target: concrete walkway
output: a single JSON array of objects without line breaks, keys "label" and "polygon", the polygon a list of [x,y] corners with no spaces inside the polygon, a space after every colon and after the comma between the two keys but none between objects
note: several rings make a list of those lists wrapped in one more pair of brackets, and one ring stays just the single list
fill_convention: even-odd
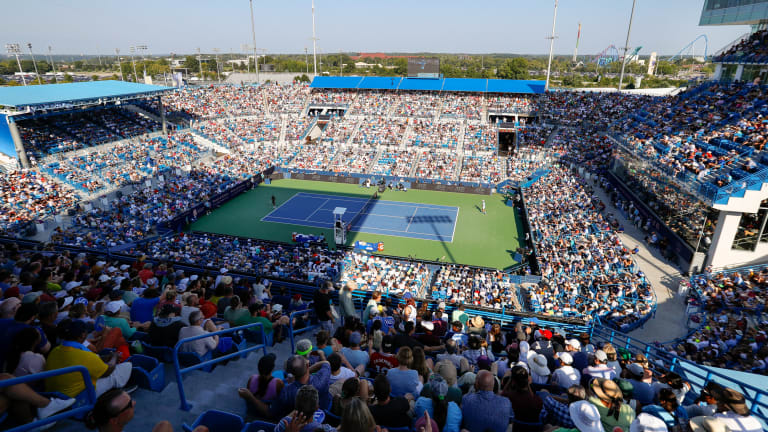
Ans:
[{"label": "concrete walkway", "polygon": [[638,246],[640,251],[634,257],[638,265],[652,285],[656,294],[658,305],[655,317],[651,319],[642,327],[631,332],[632,336],[644,342],[650,343],[655,341],[664,342],[672,340],[687,334],[684,297],[677,295],[677,289],[682,277],[681,270],[663,258],[658,249],[649,247],[644,241],[645,233],[639,228],[634,226],[632,222],[624,218],[622,214],[610,201],[605,191],[599,186],[595,188],[595,193],[606,206],[605,214],[610,213],[617,217],[625,231],[619,237],[626,247],[631,248]]}]

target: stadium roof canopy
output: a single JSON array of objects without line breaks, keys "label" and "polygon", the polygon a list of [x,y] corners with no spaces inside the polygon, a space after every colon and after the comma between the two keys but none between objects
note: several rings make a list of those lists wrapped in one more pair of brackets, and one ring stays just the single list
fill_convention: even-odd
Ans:
[{"label": "stadium roof canopy", "polygon": [[111,80],[107,81],[98,81],[60,84],[34,85],[14,87],[0,87],[0,108],[10,108],[18,110],[63,109],[84,105],[95,104],[112,101],[151,97],[173,90],[173,88],[167,87],[119,81]]},{"label": "stadium roof canopy", "polygon": [[432,79],[426,78],[380,77],[365,77],[355,76],[341,77],[319,76],[314,78],[310,86],[311,88],[326,89],[355,89],[388,90],[439,91],[493,93],[510,93],[527,94],[544,93],[545,81],[527,80],[476,79],[456,78]]}]

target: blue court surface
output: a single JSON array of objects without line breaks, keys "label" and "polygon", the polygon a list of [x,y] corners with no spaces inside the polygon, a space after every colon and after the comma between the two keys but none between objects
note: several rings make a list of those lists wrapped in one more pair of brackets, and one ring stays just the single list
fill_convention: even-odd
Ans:
[{"label": "blue court surface", "polygon": [[264,222],[272,222],[332,229],[334,220],[333,211],[337,206],[347,208],[344,218],[345,225],[354,220],[351,231],[437,241],[452,242],[459,210],[457,207],[427,204],[376,200],[369,203],[369,199],[299,192],[261,219]]}]

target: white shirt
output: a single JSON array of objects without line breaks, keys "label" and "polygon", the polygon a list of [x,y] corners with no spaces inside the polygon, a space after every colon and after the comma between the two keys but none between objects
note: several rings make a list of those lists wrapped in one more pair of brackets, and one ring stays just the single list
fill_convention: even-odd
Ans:
[{"label": "white shirt", "polygon": [[357,377],[357,374],[353,371],[344,366],[341,366],[338,375],[331,374],[329,380],[331,385],[338,381],[343,381],[349,378]]},{"label": "white shirt", "polygon": [[574,385],[580,384],[581,374],[571,366],[563,366],[553,372],[552,377],[552,383],[564,388],[568,388]]},{"label": "white shirt", "polygon": [[731,411],[715,414],[714,417],[718,418],[725,423],[730,432],[737,432],[741,431],[746,432],[761,432],[763,429],[759,421],[755,417],[750,415],[746,416],[741,416]]}]

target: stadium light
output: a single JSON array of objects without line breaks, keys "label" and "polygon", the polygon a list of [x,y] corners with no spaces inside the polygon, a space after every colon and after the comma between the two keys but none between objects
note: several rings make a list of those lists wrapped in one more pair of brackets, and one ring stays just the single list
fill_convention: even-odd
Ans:
[{"label": "stadium light", "polygon": [[36,76],[39,84],[42,84],[42,82],[39,74],[34,55],[32,51],[32,44],[28,42],[27,44],[30,54],[32,58]]},{"label": "stadium light", "polygon": [[133,67],[134,77],[134,82],[138,82],[138,78],[136,69],[135,60],[135,55],[136,47],[132,45],[129,49],[129,50],[131,54],[131,59]]},{"label": "stadium light", "polygon": [[250,8],[250,12],[252,32],[252,40],[255,65],[256,73],[256,81],[259,85],[260,79],[258,64],[258,59],[256,43],[255,32],[255,25],[253,9],[253,0],[249,0]]},{"label": "stadium light", "polygon": [[629,43],[631,28],[633,20],[634,12],[635,8],[636,0],[633,0],[630,19],[628,27],[626,40],[624,50],[624,58],[623,58],[619,84],[618,91],[621,93],[626,63],[626,59],[629,48]]},{"label": "stadium light", "polygon": [[201,51],[199,47],[196,49],[198,56],[197,54],[198,64],[199,62],[200,80],[202,81],[204,80],[202,68],[202,60]]},{"label": "stadium light", "polygon": [[145,80],[147,75],[146,68],[146,59],[145,54],[148,49],[147,45],[138,45],[137,47],[136,45],[136,50],[140,51],[142,56],[143,69],[143,73]]},{"label": "stadium light", "polygon": [[20,44],[16,43],[12,43],[10,44],[6,44],[6,49],[9,54],[15,55],[21,76],[24,87],[27,85],[22,67],[19,59],[19,55],[21,52]]},{"label": "stadium light", "polygon": [[316,39],[315,17],[315,13],[314,0],[312,0],[312,34],[313,46],[314,68],[314,76],[317,77],[317,49],[316,45],[317,37]]},{"label": "stadium light", "polygon": [[117,58],[119,71],[120,71],[120,77],[121,81],[124,81],[124,77],[122,69],[121,59],[119,55],[120,51],[119,48],[116,48],[115,50]]},{"label": "stadium light", "polygon": [[553,48],[555,37],[556,39],[555,32],[556,20],[558,4],[558,0],[555,0],[553,21],[552,32],[550,39],[550,47],[548,64],[547,71],[545,86],[545,93],[549,88],[550,76],[551,66],[553,55]]},{"label": "stadium light", "polygon": [[52,71],[54,75],[54,80],[58,85],[58,81],[57,74],[55,68],[55,64],[51,53],[52,49],[50,45],[48,47],[48,56],[52,69]]},{"label": "stadium light", "polygon": [[221,82],[220,78],[219,67],[220,69],[218,55],[220,51],[218,48],[214,48],[213,51],[214,51],[216,66],[217,77],[217,81],[220,83]]}]

